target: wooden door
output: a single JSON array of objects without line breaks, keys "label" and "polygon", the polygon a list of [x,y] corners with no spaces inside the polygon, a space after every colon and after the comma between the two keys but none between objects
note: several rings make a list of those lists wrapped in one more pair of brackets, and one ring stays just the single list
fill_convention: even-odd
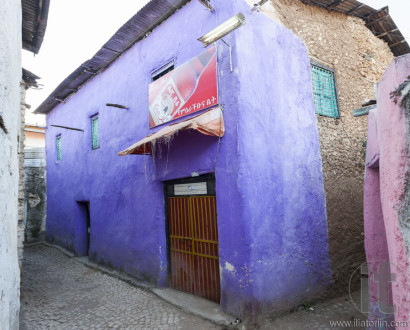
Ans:
[{"label": "wooden door", "polygon": [[220,297],[219,261],[218,254],[218,240],[216,206],[216,196],[197,196],[195,197],[171,197],[168,199],[169,221],[169,235],[171,262],[171,286],[176,289],[202,297],[219,303]]}]

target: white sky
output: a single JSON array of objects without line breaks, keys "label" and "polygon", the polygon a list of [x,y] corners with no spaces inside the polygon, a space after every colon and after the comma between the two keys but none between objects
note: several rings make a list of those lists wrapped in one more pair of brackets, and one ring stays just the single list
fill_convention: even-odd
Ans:
[{"label": "white sky", "polygon": [[[39,53],[36,57],[31,53],[23,50],[23,67],[31,71],[42,78],[39,82],[44,85],[43,90],[28,90],[26,102],[32,106],[31,111],[35,110],[48,95],[73,71],[81,64],[92,57],[113,34],[149,0],[56,0],[51,1],[45,38]],[[376,10],[389,5],[390,14],[406,39],[410,42],[410,22],[409,18],[410,0],[361,0]],[[26,117],[28,123],[44,125],[44,116],[31,114]]]}]

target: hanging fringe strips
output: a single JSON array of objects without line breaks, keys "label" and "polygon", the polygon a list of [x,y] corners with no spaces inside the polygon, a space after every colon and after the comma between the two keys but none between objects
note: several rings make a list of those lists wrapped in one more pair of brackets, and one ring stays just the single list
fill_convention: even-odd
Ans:
[{"label": "hanging fringe strips", "polygon": [[222,112],[219,106],[199,115],[177,123],[169,125],[157,132],[148,136],[126,149],[118,153],[119,156],[123,156],[131,154],[152,154],[153,150],[153,146],[161,142],[169,142],[175,134],[182,130],[193,129],[203,134],[216,137],[223,137],[225,130]]}]

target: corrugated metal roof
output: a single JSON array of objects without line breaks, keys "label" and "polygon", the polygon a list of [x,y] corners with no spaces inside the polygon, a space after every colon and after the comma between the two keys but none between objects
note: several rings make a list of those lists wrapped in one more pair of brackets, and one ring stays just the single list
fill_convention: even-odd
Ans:
[{"label": "corrugated metal roof", "polygon": [[22,68],[22,76],[23,80],[27,86],[32,87],[38,87],[37,79],[42,79],[36,75],[28,70],[24,68]]},{"label": "corrugated metal roof", "polygon": [[[47,114],[52,110],[60,103],[65,101],[69,96],[73,94],[93,77],[97,75],[101,72],[133,45],[143,38],[157,26],[168,18],[177,10],[189,2],[191,0],[152,0],[117,31],[111,38],[92,58],[81,65],[62,82],[35,111],[35,113]],[[314,5],[328,9],[359,17],[365,20],[367,26],[374,34],[388,43],[394,55],[399,56],[410,52],[409,46],[388,13],[388,6],[378,11],[356,0],[300,0],[304,3]]]},{"label": "corrugated metal roof", "polygon": [[390,15],[388,7],[377,10],[361,2],[354,0],[301,0],[303,3],[318,6],[330,10],[358,17],[364,20],[368,28],[372,31],[375,36],[384,40],[389,46],[392,52],[396,56],[398,56],[410,53],[410,48],[407,42]]},{"label": "corrugated metal roof", "polygon": [[22,8],[22,36],[23,48],[36,54],[38,53],[42,43],[45,34],[47,23],[50,0],[21,0]]},{"label": "corrugated metal roof", "polygon": [[24,159],[24,167],[45,167],[46,165],[46,157],[45,148],[25,148]]}]

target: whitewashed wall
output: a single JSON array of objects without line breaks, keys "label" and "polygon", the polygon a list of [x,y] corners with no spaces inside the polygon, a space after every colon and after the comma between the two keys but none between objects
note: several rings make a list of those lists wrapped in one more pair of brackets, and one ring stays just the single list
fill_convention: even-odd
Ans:
[{"label": "whitewashed wall", "polygon": [[22,36],[21,25],[21,1],[11,0],[0,0],[0,115],[7,133],[0,127],[0,329],[18,329],[20,271],[18,266],[17,249],[18,190],[19,173],[18,168],[18,139],[20,127],[20,93],[21,67],[21,40]]}]

